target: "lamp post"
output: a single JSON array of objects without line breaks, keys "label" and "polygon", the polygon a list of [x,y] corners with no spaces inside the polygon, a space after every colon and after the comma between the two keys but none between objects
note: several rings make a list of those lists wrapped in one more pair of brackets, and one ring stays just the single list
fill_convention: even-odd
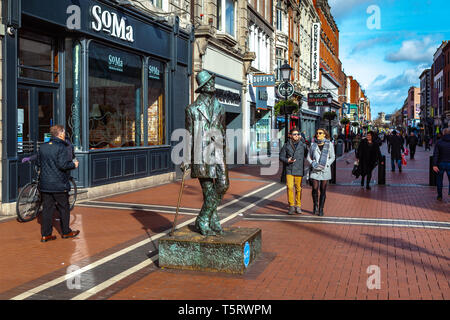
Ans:
[{"label": "lamp post", "polygon": [[[285,84],[289,83],[290,77],[291,77],[292,67],[288,64],[286,60],[285,61],[285,62],[280,68],[282,79],[283,80]],[[285,105],[284,109],[285,117],[285,142],[289,141],[288,140],[288,113]],[[284,96],[286,102],[288,98],[288,93],[286,89],[284,92]]]},{"label": "lamp post", "polygon": [[[288,63],[285,59],[285,63],[279,68],[281,72],[281,76],[287,88],[287,82],[288,84],[291,77],[291,73],[293,69]],[[288,111],[285,103],[283,111],[285,115],[285,143],[289,142],[288,141]],[[283,170],[281,176],[281,182],[286,182],[286,165],[283,161]],[[286,102],[288,98],[288,93],[287,89],[285,90],[284,91],[284,96]]]},{"label": "lamp post", "polygon": [[331,108],[332,98],[331,96],[327,98],[327,99],[329,106],[329,111],[330,113],[328,118],[329,124],[329,128],[328,128],[329,130],[330,138],[332,138],[331,125]]}]

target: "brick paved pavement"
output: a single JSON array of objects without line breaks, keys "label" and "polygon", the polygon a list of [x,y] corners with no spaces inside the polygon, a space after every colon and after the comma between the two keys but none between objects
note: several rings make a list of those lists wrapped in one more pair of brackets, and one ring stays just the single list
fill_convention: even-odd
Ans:
[{"label": "brick paved pavement", "polygon": [[[114,196],[77,206],[72,213],[71,228],[81,230],[80,238],[62,240],[57,231],[58,240],[43,244],[39,242],[39,220],[21,224],[13,219],[0,220],[0,250],[3,255],[0,261],[0,299],[22,298],[33,299],[250,299],[319,299],[369,300],[384,299],[429,299],[446,300],[450,298],[449,282],[450,278],[449,260],[450,200],[447,196],[442,203],[435,200],[436,192],[435,187],[428,187],[428,153],[419,147],[416,154],[416,160],[410,160],[402,173],[390,173],[390,160],[387,154],[386,186],[373,185],[371,190],[362,189],[351,175],[353,154],[346,154],[338,160],[337,185],[329,185],[324,218],[311,216],[312,204],[310,186],[305,186],[302,194],[303,214],[292,217],[285,214],[287,208],[285,187],[278,183],[279,175],[261,176],[259,166],[237,167],[230,172],[231,186],[219,211],[222,220],[234,213],[242,213],[225,222],[226,226],[257,227],[262,229],[263,245],[261,256],[244,275],[234,275],[159,269],[157,261],[157,238],[171,227],[180,183],[174,183]],[[187,223],[195,218],[194,211],[201,206],[202,200],[199,183],[195,180],[187,180],[178,224]],[[380,276],[380,289],[368,289],[367,281],[374,271],[367,270],[371,266],[378,268]],[[68,267],[80,271],[79,283],[65,279]],[[122,208],[113,208],[116,203],[122,204]],[[94,206],[108,205],[105,209]],[[378,178],[375,171],[372,181]]]}]

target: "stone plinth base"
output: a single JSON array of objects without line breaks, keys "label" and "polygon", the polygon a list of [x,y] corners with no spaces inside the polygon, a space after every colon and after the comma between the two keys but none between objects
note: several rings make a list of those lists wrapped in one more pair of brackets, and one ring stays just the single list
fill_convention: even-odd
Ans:
[{"label": "stone plinth base", "polygon": [[255,228],[224,228],[224,234],[216,236],[203,236],[199,233],[194,231],[192,226],[186,226],[174,232],[172,236],[166,236],[159,239],[159,266],[162,268],[168,268],[217,272],[222,272],[243,274],[260,253],[262,248],[261,229]]}]

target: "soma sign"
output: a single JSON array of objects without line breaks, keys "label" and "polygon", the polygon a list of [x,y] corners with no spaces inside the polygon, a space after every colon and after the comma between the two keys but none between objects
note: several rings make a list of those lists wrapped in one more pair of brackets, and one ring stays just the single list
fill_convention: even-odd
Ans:
[{"label": "soma sign", "polygon": [[109,34],[114,37],[130,42],[134,42],[134,34],[133,27],[129,25],[126,25],[126,20],[123,16],[119,18],[118,14],[107,10],[103,10],[99,5],[94,5],[91,9],[91,15],[93,19],[91,23],[91,27],[93,30],[98,32],[103,31]]}]

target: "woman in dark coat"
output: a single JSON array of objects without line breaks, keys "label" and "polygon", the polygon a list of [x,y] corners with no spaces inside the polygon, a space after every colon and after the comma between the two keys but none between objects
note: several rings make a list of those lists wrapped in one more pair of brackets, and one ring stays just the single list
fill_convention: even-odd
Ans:
[{"label": "woman in dark coat", "polygon": [[364,186],[364,180],[367,175],[366,185],[366,189],[371,189],[370,184],[373,169],[376,167],[377,163],[382,163],[382,158],[379,146],[375,139],[375,135],[373,131],[367,133],[367,138],[362,140],[357,150],[356,156],[359,161],[359,165],[361,170],[361,186]]}]

